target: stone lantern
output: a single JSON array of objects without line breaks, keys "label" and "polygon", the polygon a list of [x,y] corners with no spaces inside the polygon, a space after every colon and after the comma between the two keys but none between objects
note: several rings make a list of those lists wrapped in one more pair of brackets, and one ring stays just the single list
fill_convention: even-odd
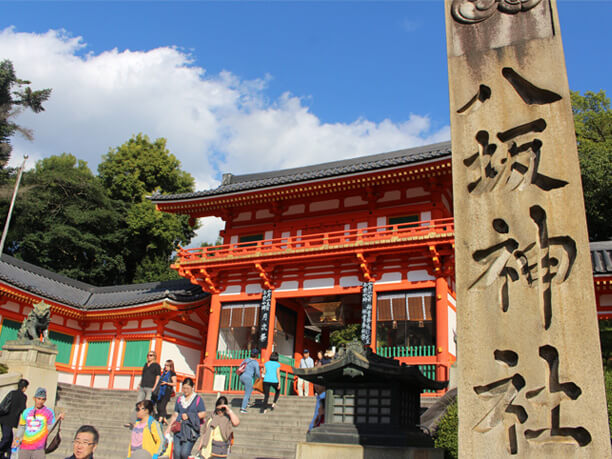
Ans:
[{"label": "stone lantern", "polygon": [[436,382],[425,377],[416,366],[408,366],[393,359],[378,356],[360,342],[355,341],[339,352],[337,358],[328,364],[308,369],[294,369],[295,374],[299,377],[325,387],[325,423],[308,433],[307,442],[399,447],[433,447],[433,440],[418,428],[420,416],[420,394],[425,389],[441,390],[446,386],[447,382]]}]

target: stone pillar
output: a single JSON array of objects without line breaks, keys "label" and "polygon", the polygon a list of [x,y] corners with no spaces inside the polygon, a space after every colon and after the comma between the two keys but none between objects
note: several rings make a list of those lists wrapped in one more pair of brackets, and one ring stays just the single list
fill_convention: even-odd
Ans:
[{"label": "stone pillar", "polygon": [[582,458],[611,457],[609,433],[599,343],[591,265],[573,121],[557,9],[556,0],[487,1],[445,0],[449,76],[455,224],[458,342],[459,456],[464,458],[519,457],[539,458],[562,457]]},{"label": "stone pillar", "polygon": [[215,361],[218,340],[221,309],[221,302],[218,294],[211,294],[210,311],[206,347],[204,358],[204,381],[202,386],[204,391],[213,391],[214,374],[214,369],[213,365]]},{"label": "stone pillar", "polygon": [[17,341],[7,341],[2,348],[2,355],[0,359],[0,363],[6,365],[11,373],[19,373],[30,382],[26,394],[28,397],[28,406],[31,406],[35,392],[38,387],[44,387],[47,391],[47,397],[46,406],[53,409],[55,405],[58,377],[58,373],[55,366],[55,362],[58,351],[56,347],[37,343],[24,343]]},{"label": "stone pillar", "polygon": [[448,295],[448,285],[446,279],[440,276],[436,278],[436,286],[435,297],[436,301],[435,306],[436,336],[436,380],[441,381],[448,380],[449,375],[450,357],[448,347],[448,303],[447,299]]}]

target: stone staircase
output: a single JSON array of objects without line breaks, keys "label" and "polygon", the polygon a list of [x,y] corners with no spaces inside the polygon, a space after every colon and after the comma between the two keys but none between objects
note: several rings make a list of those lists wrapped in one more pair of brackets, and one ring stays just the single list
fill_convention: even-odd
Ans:
[{"label": "stone staircase", "polygon": [[[72,454],[72,440],[77,429],[84,424],[94,425],[100,431],[100,442],[95,455],[97,459],[125,459],[130,439],[130,431],[123,427],[134,407],[136,392],[96,389],[59,383],[58,387],[56,411],[65,410],[65,419],[62,424],[62,444],[56,452],[46,456],[51,459],[63,459]],[[235,440],[231,455],[232,459],[282,459],[295,457],[296,443],[305,440],[306,431],[314,410],[314,397],[302,398],[293,396],[280,398],[276,409],[262,415],[259,409],[263,398],[260,394],[254,398],[255,406],[250,408],[247,414],[239,414],[241,395],[226,395],[230,401],[233,411],[239,415],[241,423],[235,430]],[[217,394],[203,394],[203,398],[207,409],[213,409]],[[170,413],[174,405],[173,399],[168,405]]]}]

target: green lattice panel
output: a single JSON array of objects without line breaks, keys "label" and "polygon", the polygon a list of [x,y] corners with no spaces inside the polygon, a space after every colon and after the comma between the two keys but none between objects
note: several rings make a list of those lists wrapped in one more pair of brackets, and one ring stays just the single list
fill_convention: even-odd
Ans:
[{"label": "green lattice panel", "polygon": [[4,345],[6,341],[13,340],[17,339],[17,334],[21,324],[18,322],[7,319],[2,320],[2,328],[0,334],[0,347]]},{"label": "green lattice panel", "polygon": [[87,354],[85,366],[106,366],[108,361],[109,352],[110,346],[110,341],[96,341],[88,343]]},{"label": "green lattice panel", "polygon": [[147,355],[149,351],[150,347],[150,340],[129,340],[125,342],[125,351],[123,359],[123,367],[141,367],[145,364]]},{"label": "green lattice panel", "polygon": [[58,350],[58,353],[56,358],[56,362],[66,364],[70,364],[70,360],[74,338],[73,336],[53,331],[49,331],[49,337],[50,341],[56,345]]}]

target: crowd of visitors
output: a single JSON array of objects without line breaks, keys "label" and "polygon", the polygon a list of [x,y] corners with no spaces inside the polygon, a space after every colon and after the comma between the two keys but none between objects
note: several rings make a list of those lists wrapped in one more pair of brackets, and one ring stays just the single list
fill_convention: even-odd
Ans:
[{"label": "crowd of visitors", "polygon": [[[131,428],[131,439],[127,449],[127,459],[155,459],[169,457],[171,451],[173,459],[189,459],[195,444],[201,458],[228,457],[233,441],[233,428],[240,424],[239,418],[232,410],[225,396],[218,397],[213,412],[207,414],[203,398],[195,393],[194,381],[190,378],[182,380],[181,393],[175,403],[173,415],[168,416],[167,405],[175,393],[177,378],[172,360],[165,361],[163,370],[156,361],[157,355],[151,350],[143,367],[134,411],[125,426]],[[63,412],[57,415],[45,405],[47,393],[45,388],[38,388],[35,393],[33,406],[28,408],[26,392],[29,382],[22,378],[18,383],[17,388],[6,395],[0,404],[0,423],[2,434],[0,445],[0,459],[43,459],[50,450],[49,440],[64,416]],[[281,385],[279,354],[273,351],[268,361],[260,368],[258,350],[251,350],[251,357],[244,360],[237,370],[245,390],[240,412],[246,414],[254,386],[261,383],[258,389],[264,396],[261,412],[265,413],[275,408],[279,398]],[[73,442],[73,454],[65,459],[93,459],[100,437],[96,428],[90,425],[83,425],[76,432]],[[316,398],[315,412],[309,430],[324,422],[325,387],[313,385]],[[329,363],[333,357],[333,351],[318,352],[316,363],[311,357],[308,350],[304,350],[304,357],[300,363],[300,368],[311,368]],[[310,383],[299,379],[297,386],[299,396],[307,396],[310,392]],[[275,391],[272,403],[268,404],[271,388]],[[13,438],[14,427],[18,431]]]}]

